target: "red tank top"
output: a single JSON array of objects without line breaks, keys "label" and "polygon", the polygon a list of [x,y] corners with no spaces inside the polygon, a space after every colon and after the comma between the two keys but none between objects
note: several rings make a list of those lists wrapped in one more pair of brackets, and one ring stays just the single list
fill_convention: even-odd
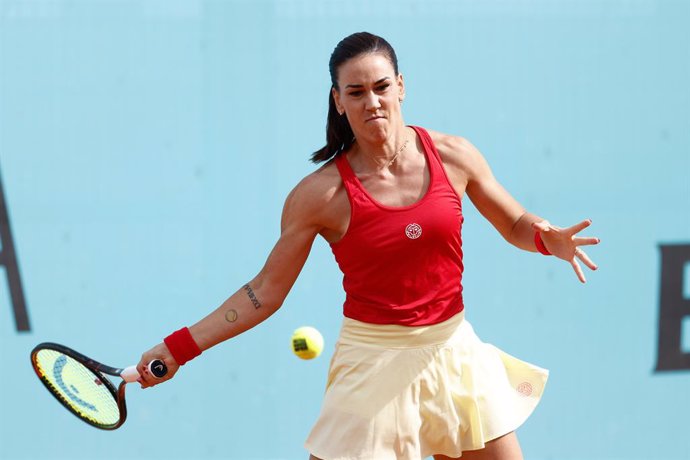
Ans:
[{"label": "red tank top", "polygon": [[416,326],[436,324],[446,320],[463,310],[462,288],[461,281],[463,269],[461,243],[462,210],[461,201],[447,177],[439,155],[429,135],[423,128],[412,127],[421,140],[430,174],[428,190],[420,200],[410,206],[394,207],[382,205],[370,196],[356,176],[344,155],[337,157],[335,161],[348,195],[351,208],[350,223],[344,236],[337,242],[330,245],[343,276],[343,284],[346,295],[343,314],[349,318],[370,323]]}]

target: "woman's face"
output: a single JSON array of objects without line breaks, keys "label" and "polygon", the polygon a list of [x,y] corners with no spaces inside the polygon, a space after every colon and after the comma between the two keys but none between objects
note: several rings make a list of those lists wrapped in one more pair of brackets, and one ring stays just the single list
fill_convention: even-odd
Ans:
[{"label": "woman's face", "polygon": [[400,103],[404,97],[404,86],[402,76],[396,75],[393,66],[385,54],[377,53],[368,53],[352,58],[341,65],[338,70],[338,90],[333,89],[333,95],[338,111],[345,114],[357,139],[377,143],[387,140],[397,129],[403,125],[400,107]]}]

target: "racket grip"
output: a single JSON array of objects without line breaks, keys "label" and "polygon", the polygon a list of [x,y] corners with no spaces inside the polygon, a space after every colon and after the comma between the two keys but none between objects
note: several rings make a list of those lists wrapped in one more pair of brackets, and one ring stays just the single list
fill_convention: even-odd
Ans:
[{"label": "racket grip", "polygon": [[120,373],[120,377],[126,382],[129,383],[137,381],[139,379],[140,375],[135,365],[126,368]]},{"label": "racket grip", "polygon": [[148,367],[149,372],[156,378],[160,379],[166,375],[168,371],[166,364],[160,359],[156,359],[149,362]]},{"label": "racket grip", "polygon": [[[167,374],[168,368],[162,360],[156,359],[149,362],[148,367],[149,372],[156,378],[159,379],[163,377]],[[121,378],[126,382],[129,383],[137,381],[140,377],[140,375],[135,364],[126,368],[120,373]]]}]

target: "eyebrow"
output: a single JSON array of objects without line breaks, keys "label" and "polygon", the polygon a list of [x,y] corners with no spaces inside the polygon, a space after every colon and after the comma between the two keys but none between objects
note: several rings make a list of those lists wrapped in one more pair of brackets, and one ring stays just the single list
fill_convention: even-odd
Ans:
[{"label": "eyebrow", "polygon": [[[390,77],[384,77],[374,83],[374,86],[378,85],[390,79]],[[357,84],[350,84],[345,87],[346,88],[361,88],[365,85]]]}]

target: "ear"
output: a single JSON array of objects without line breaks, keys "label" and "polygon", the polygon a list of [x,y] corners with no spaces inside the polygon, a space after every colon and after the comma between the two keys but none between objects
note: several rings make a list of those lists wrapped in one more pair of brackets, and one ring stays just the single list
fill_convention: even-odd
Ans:
[{"label": "ear", "polygon": [[399,98],[399,102],[401,102],[402,103],[405,97],[405,88],[403,76],[402,74],[398,74],[396,81],[397,87],[398,85]]},{"label": "ear", "polygon": [[345,111],[340,102],[340,95],[338,91],[334,86],[331,90],[333,99],[334,99],[336,109],[340,115],[343,115]]}]

